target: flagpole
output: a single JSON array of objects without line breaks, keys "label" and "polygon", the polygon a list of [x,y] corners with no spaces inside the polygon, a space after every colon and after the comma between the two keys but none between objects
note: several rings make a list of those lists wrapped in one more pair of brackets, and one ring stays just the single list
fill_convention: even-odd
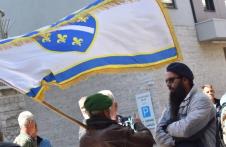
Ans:
[{"label": "flagpole", "polygon": [[37,102],[41,104],[54,112],[70,121],[74,124],[79,125],[79,126],[84,128],[87,129],[87,126],[78,120],[77,120],[70,116],[66,114],[62,111],[52,105],[45,101],[34,100]]}]

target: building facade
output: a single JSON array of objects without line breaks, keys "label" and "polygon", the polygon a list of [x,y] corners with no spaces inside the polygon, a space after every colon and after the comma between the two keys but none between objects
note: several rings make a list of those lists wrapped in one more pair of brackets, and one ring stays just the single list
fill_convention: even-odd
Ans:
[{"label": "building facade", "polygon": [[[226,36],[226,9],[225,0],[162,0],[168,9],[181,49],[183,57],[183,62],[190,66],[194,73],[195,77],[195,83],[199,88],[204,84],[210,83],[215,87],[217,97],[220,98],[226,91]],[[93,76],[63,91],[57,88],[53,88],[46,93],[46,100],[50,103],[73,117],[82,121],[82,117],[80,113],[77,101],[80,97],[92,94],[100,90],[107,89],[112,90],[119,104],[119,111],[121,115],[128,116],[137,113],[136,95],[148,92],[151,94],[154,113],[157,122],[168,100],[168,91],[164,79],[165,67],[157,69],[139,72],[116,74],[105,74]],[[49,139],[54,146],[58,147],[62,146],[66,147],[75,146],[79,146],[78,135],[78,131],[79,127],[75,125],[49,110],[33,101],[29,98],[15,93],[11,94],[6,93],[0,96],[0,100],[9,104],[8,106],[0,101],[1,115],[1,124],[5,138],[11,141],[13,137],[8,137],[7,131],[10,130],[8,124],[12,123],[11,132],[16,137],[18,130],[16,116],[21,110],[29,110],[36,115],[40,135]],[[10,1],[0,1],[0,9],[4,10],[6,16],[13,20],[12,27],[9,31],[10,36],[17,35],[34,30],[45,25],[50,24],[68,14],[92,1],[93,0],[81,1],[68,0],[64,1],[56,0],[45,0],[35,1],[19,0],[14,2],[19,4],[10,5]]]}]

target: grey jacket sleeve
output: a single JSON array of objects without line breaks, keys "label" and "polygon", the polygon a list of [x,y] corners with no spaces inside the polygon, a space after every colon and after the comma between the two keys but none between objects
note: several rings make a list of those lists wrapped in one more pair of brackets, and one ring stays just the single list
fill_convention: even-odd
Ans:
[{"label": "grey jacket sleeve", "polygon": [[168,107],[167,109],[165,109],[158,123],[156,128],[155,137],[157,144],[168,146],[174,146],[175,142],[172,136],[166,132],[166,128],[170,122],[169,123],[170,119],[170,115]]},{"label": "grey jacket sleeve", "polygon": [[179,137],[188,138],[194,135],[206,126],[209,122],[211,120],[215,117],[215,110],[213,105],[209,99],[203,95],[201,94],[197,94],[193,97],[192,97],[191,101],[188,107],[187,117],[186,115],[185,118],[181,119],[178,121],[174,122],[169,125],[168,124],[167,130],[170,135],[174,137]]}]

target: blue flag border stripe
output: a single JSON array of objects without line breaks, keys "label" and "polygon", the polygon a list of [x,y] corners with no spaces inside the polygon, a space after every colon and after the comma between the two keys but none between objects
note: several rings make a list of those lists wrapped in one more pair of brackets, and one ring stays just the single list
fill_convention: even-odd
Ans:
[{"label": "blue flag border stripe", "polygon": [[[71,81],[81,76],[86,73],[96,71],[113,68],[119,70],[123,68],[146,67],[147,67],[156,63],[169,61],[167,60],[171,59],[178,58],[177,48],[173,47],[162,51],[150,54],[141,55],[129,56],[114,56],[99,58],[94,59],[84,62],[69,69],[63,72],[53,75],[52,73],[44,77],[42,81],[45,81],[45,83],[49,83],[53,82],[58,86],[66,84],[69,81]],[[42,85],[36,88],[32,88],[27,94],[29,96],[39,100],[40,94],[43,90],[44,86]]]}]

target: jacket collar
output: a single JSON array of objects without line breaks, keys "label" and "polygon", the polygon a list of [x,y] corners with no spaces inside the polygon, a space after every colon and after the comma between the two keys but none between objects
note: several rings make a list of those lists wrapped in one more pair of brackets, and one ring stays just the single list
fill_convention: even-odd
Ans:
[{"label": "jacket collar", "polygon": [[113,124],[117,124],[117,122],[113,120],[103,117],[93,117],[89,119],[88,118],[86,122],[89,129],[102,129],[106,128],[111,125]]},{"label": "jacket collar", "polygon": [[180,107],[182,107],[188,105],[188,103],[189,103],[192,96],[196,93],[198,89],[197,86],[194,85],[190,91],[180,105]]},{"label": "jacket collar", "polygon": [[183,100],[187,100],[191,97],[192,97],[193,94],[197,92],[198,89],[197,86],[194,85],[190,91],[187,95],[185,99]]}]

